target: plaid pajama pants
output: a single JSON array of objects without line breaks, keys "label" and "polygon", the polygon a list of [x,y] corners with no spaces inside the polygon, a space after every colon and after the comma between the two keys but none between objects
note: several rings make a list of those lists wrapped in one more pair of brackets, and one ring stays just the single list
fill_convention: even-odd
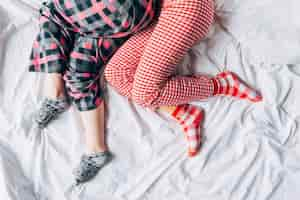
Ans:
[{"label": "plaid pajama pants", "polygon": [[156,15],[155,11],[158,7],[158,0],[49,0],[44,3],[40,10],[40,31],[34,42],[30,58],[31,62],[29,67],[29,71],[35,72],[58,73],[62,74],[66,84],[67,93],[80,111],[90,110],[95,108],[101,103],[103,94],[100,84],[100,77],[104,67],[115,52],[130,36],[138,32],[148,26]]},{"label": "plaid pajama pants", "polygon": [[211,77],[204,75],[184,76],[176,75],[174,70],[183,57],[199,39],[203,38],[207,33],[210,25],[212,24],[214,16],[214,9],[213,0],[163,0],[158,20],[149,27],[129,38],[115,54],[110,60],[105,69],[105,76],[108,82],[121,94],[133,100],[137,103],[145,107],[152,107],[176,105],[188,103],[194,100],[205,99],[213,95],[213,83]]}]

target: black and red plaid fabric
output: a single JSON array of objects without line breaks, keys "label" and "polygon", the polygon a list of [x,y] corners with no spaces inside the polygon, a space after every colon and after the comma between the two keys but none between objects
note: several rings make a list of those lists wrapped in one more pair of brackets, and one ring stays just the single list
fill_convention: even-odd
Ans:
[{"label": "black and red plaid fabric", "polygon": [[141,30],[151,23],[156,14],[158,0],[49,0],[45,2],[40,10],[41,15],[40,20],[40,31],[33,45],[31,56],[31,62],[29,67],[29,71],[39,72],[58,73],[63,74],[69,96],[73,99],[79,110],[89,110],[95,108],[101,103],[102,97],[102,91],[100,87],[99,80],[103,67],[118,48],[133,34]]},{"label": "black and red plaid fabric", "polygon": [[147,25],[145,22],[150,21],[154,17],[155,0],[53,0],[55,9],[72,27],[75,32],[79,32],[97,37],[101,37],[105,36],[116,37],[124,36],[133,33]]}]

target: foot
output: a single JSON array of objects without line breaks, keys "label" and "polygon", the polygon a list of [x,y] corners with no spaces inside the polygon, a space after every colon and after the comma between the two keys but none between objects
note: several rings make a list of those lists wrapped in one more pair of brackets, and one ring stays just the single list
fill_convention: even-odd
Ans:
[{"label": "foot", "polygon": [[37,112],[35,117],[35,121],[40,129],[42,129],[46,127],[50,122],[58,117],[58,115],[65,111],[68,108],[69,104],[66,98],[61,99],[57,99],[45,98],[42,103],[41,106]]},{"label": "foot", "polygon": [[188,143],[188,156],[191,157],[195,156],[198,152],[201,144],[201,138],[200,127],[202,123],[204,117],[204,113],[202,109],[190,104],[186,104],[184,105],[180,105],[176,106],[176,108],[171,114],[172,118],[174,118],[182,127],[182,129],[185,135],[185,137]]},{"label": "foot", "polygon": [[106,152],[91,153],[93,154],[83,155],[82,157],[78,167],[74,169],[73,174],[75,176],[76,184],[78,184],[86,182],[90,180],[96,176],[101,168],[108,163],[112,158],[112,154],[108,151],[104,151]]},{"label": "foot", "polygon": [[214,95],[219,95],[230,96],[235,97],[241,99],[247,99],[252,102],[258,102],[263,100],[262,96],[255,90],[245,84],[237,75],[232,72],[228,71],[226,71],[219,74],[214,78],[212,79],[214,84]]}]

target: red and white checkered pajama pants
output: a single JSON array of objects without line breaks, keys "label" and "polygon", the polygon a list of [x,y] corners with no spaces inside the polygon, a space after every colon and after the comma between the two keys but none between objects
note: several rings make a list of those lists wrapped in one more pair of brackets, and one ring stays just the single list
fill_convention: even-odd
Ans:
[{"label": "red and white checkered pajama pants", "polygon": [[207,34],[210,25],[212,24],[214,16],[214,7],[213,0],[165,0],[162,4],[159,17],[152,25],[129,38],[117,51],[106,66],[105,72],[105,76],[108,82],[121,94],[146,107],[154,107],[184,104],[194,100],[198,100],[207,98],[213,95],[213,84],[211,78],[205,75],[189,76],[174,75],[176,66],[187,52],[193,45]]}]

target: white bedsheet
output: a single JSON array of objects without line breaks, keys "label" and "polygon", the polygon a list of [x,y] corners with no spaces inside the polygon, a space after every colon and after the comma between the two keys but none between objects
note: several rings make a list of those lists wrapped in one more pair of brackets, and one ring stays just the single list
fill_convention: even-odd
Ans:
[{"label": "white bedsheet", "polygon": [[[184,138],[179,128],[169,119],[133,104],[113,91],[109,89],[107,130],[108,144],[116,157],[94,180],[87,184],[86,190],[77,198],[91,200],[197,200],[201,199],[210,200],[278,200],[297,199],[300,195],[300,147],[299,143],[300,101],[300,18],[299,12],[300,2],[296,0],[216,0],[217,18],[208,38],[193,47],[179,68],[179,73],[200,72],[215,74],[226,68],[236,72],[250,84],[261,91],[264,97],[264,103],[252,104],[227,98],[213,98],[204,102],[193,102],[206,110],[206,118],[203,129],[205,140],[200,155],[192,159],[187,158]],[[40,0],[0,0],[0,200],[64,200],[64,193],[72,182],[71,170],[77,163],[81,154],[85,149],[83,138],[83,129],[76,110],[72,109],[65,113],[42,134],[37,133],[32,124],[32,115],[42,94],[43,76],[27,72],[28,59],[32,42],[38,30],[36,18]]]}]

